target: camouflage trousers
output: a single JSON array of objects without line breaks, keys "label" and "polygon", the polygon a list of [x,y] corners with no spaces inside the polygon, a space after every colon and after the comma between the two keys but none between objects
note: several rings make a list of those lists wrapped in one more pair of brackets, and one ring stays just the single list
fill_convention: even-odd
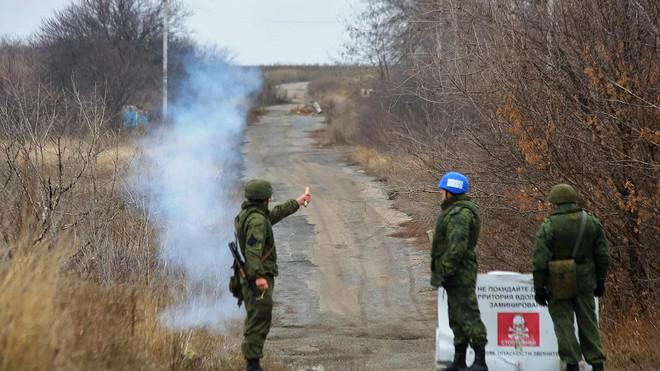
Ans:
[{"label": "camouflage trousers", "polygon": [[273,303],[273,299],[274,281],[273,277],[268,277],[267,280],[269,285],[269,289],[261,299],[261,294],[255,294],[255,292],[251,287],[244,283],[242,286],[246,316],[244,324],[244,339],[242,345],[242,353],[246,359],[259,359],[263,357],[263,349],[266,339],[271,327]]},{"label": "camouflage trousers", "polygon": [[449,324],[454,336],[454,345],[458,345],[485,346],[487,342],[487,334],[485,326],[481,320],[475,291],[475,287],[450,287],[446,289],[447,295]]},{"label": "camouflage trousers", "polygon": [[[583,354],[586,361],[590,364],[600,364],[604,363],[606,359],[602,351],[598,323],[595,312],[595,301],[593,295],[589,294],[581,294],[577,298],[562,300],[551,300],[548,306],[549,312],[553,321],[554,328],[558,343],[558,352],[562,361],[569,364],[577,364],[581,359]],[[574,322],[574,317],[577,319],[579,344],[575,336]]]}]

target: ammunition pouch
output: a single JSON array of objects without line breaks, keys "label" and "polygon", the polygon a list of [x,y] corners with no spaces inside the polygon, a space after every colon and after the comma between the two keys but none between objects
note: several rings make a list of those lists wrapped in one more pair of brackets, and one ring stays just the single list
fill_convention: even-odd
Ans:
[{"label": "ammunition pouch", "polygon": [[548,266],[548,287],[552,298],[560,300],[569,299],[574,299],[577,295],[577,267],[574,259],[566,259],[564,260],[549,261]]},{"label": "ammunition pouch", "polygon": [[240,307],[240,303],[244,300],[242,291],[242,287],[240,277],[236,275],[234,275],[230,278],[229,283],[229,290],[236,299],[238,299],[239,305]]}]

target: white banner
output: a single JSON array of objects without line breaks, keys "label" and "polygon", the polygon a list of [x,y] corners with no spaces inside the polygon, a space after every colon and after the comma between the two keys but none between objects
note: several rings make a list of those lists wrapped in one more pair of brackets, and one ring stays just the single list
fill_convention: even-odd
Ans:
[{"label": "white banner", "polygon": [[[534,295],[532,275],[509,272],[491,272],[478,275],[476,292],[482,320],[486,326],[488,337],[488,344],[486,348],[486,360],[490,371],[559,371],[560,365],[557,344],[552,321],[547,308],[537,305],[534,299]],[[441,287],[438,291],[438,327],[436,333],[436,361],[440,363],[452,362],[454,352],[453,334],[449,326],[446,293]],[[468,366],[473,362],[474,354],[471,348],[468,354]]]}]

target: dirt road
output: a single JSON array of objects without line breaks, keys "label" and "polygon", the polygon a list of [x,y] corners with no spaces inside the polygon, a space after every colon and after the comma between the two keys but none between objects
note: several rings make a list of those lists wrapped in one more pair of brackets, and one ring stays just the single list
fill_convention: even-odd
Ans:
[{"label": "dirt road", "polygon": [[[389,237],[407,217],[393,208],[382,185],[356,167],[345,164],[346,148],[319,148],[309,134],[323,127],[322,116],[288,116],[290,105],[268,107],[269,113],[247,130],[247,141],[244,147],[246,162],[246,177],[260,176],[274,181],[275,202],[299,195],[306,185],[311,186],[314,199],[310,206],[275,226],[280,272],[275,289],[275,323],[265,350],[287,363],[294,369],[357,370],[432,370],[434,364],[435,308],[434,301],[435,295],[428,287],[428,260],[425,254],[404,239]],[[285,87],[294,100],[305,101],[306,84],[289,84]]]}]

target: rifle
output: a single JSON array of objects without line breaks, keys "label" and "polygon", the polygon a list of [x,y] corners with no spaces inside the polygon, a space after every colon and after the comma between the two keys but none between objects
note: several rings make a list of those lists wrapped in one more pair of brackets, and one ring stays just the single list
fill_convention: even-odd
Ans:
[{"label": "rifle", "polygon": [[234,274],[230,281],[230,290],[237,299],[238,303],[236,304],[240,307],[244,299],[241,290],[241,279],[247,281],[249,286],[253,291],[256,298],[258,295],[258,291],[255,283],[250,281],[247,277],[245,266],[245,261],[239,251],[237,243],[235,241],[231,241],[228,245],[233,258],[232,268],[234,272]]}]

